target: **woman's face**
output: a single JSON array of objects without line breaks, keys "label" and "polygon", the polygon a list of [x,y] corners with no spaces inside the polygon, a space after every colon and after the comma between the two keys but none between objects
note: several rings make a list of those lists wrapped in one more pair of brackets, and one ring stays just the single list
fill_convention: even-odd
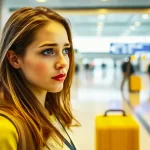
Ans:
[{"label": "woman's face", "polygon": [[70,50],[70,44],[69,42],[67,33],[63,25],[55,21],[53,21],[48,24],[42,27],[36,32],[34,40],[26,49],[26,52],[24,57],[23,58],[19,58],[20,67],[26,79],[29,86],[34,89],[42,90],[55,93],[61,91],[63,88],[64,81],[67,75],[67,74],[69,67],[69,58],[68,54]]}]

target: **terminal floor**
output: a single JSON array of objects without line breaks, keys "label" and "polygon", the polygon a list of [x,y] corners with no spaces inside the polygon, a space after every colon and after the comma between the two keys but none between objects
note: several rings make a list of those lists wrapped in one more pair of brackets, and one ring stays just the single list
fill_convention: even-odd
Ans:
[{"label": "terminal floor", "polygon": [[[139,124],[140,128],[140,150],[150,150],[150,98],[149,81],[147,75],[143,74],[141,75],[142,81],[142,89],[140,93],[128,93],[127,88],[127,82],[122,93],[120,90],[120,86],[122,78],[121,71],[117,70],[110,69],[106,70],[95,69],[94,71],[81,71],[79,74],[75,75],[71,93],[72,93],[71,98],[72,100],[73,110],[76,117],[81,123],[81,127],[72,129],[74,130],[74,138],[80,150],[94,150],[95,126],[94,122],[95,120],[95,116],[99,114],[103,114],[108,109],[124,109],[127,114],[131,114],[136,119]],[[138,113],[145,122],[147,126],[146,127],[136,114]]]}]

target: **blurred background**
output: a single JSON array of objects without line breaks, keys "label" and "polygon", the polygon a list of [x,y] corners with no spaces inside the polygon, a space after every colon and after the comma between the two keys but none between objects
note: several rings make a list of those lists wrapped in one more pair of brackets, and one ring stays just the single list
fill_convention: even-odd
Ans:
[{"label": "blurred background", "polygon": [[[75,55],[76,69],[71,93],[71,97],[74,114],[81,123],[81,127],[73,129],[74,131],[74,138],[78,146],[82,150],[94,150],[95,138],[95,116],[100,114],[101,115],[108,109],[124,109],[126,113],[132,115],[137,121],[140,127],[140,150],[150,150],[150,66],[150,0],[0,0],[0,32],[11,14],[19,8],[26,6],[46,6],[55,10],[67,19],[69,20],[73,36],[73,40]],[[140,81],[140,85],[138,91],[131,91],[129,85],[132,84],[136,87],[138,81],[131,83],[127,78],[122,87],[121,88],[122,83],[125,78],[126,70],[123,66],[128,60],[130,56],[131,60],[130,63],[134,69],[133,76],[137,76]]]}]

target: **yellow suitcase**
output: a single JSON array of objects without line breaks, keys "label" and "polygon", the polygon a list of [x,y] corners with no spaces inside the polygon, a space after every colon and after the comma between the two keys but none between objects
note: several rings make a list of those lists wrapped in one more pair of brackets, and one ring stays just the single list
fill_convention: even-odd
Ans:
[{"label": "yellow suitcase", "polygon": [[131,105],[133,108],[138,106],[139,104],[140,106],[140,94],[138,93],[129,93],[129,101]]},{"label": "yellow suitcase", "polygon": [[[95,125],[95,150],[139,150],[139,126],[132,116],[126,115],[124,111],[122,110],[107,110],[104,115],[98,116],[96,116]],[[113,113],[112,115],[108,115],[107,116],[108,112],[121,112],[124,114],[122,115],[115,114]]]},{"label": "yellow suitcase", "polygon": [[129,91],[132,92],[139,92],[141,89],[142,85],[141,84],[141,80],[140,76],[135,75],[131,75],[129,79]]}]

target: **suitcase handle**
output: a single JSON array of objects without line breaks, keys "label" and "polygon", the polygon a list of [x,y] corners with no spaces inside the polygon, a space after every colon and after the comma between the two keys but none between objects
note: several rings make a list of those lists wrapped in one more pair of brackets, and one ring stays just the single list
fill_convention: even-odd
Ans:
[{"label": "suitcase handle", "polygon": [[123,116],[126,116],[126,114],[124,110],[114,109],[115,110],[111,109],[109,110],[107,110],[104,115],[105,116],[107,116],[108,112],[122,112]]}]

